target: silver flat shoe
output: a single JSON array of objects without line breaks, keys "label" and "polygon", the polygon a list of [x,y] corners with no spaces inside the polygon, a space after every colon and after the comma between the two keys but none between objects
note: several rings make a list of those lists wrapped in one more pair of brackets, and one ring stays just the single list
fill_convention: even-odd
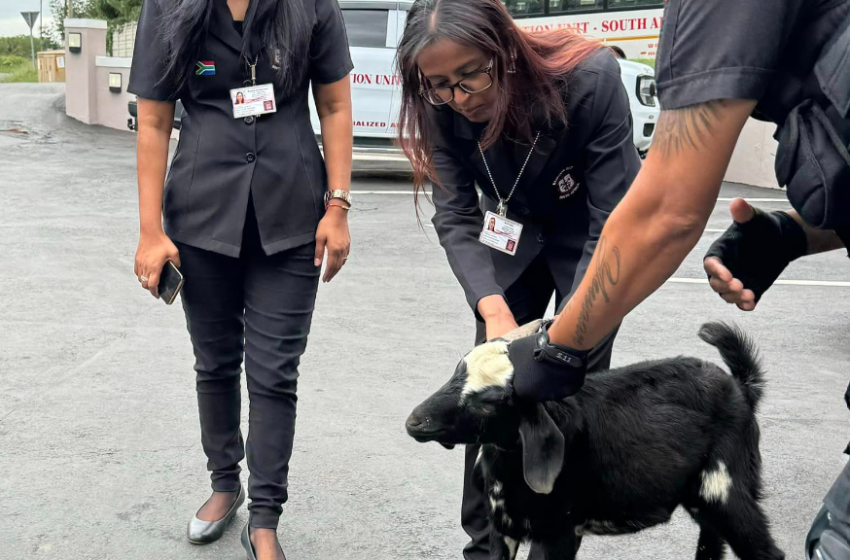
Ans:
[{"label": "silver flat shoe", "polygon": [[[250,516],[244,527],[241,534],[241,542],[247,554],[247,560],[257,560],[250,538]],[[286,560],[285,554],[282,549],[282,547],[278,541],[278,546],[282,557]]]},{"label": "silver flat shoe", "polygon": [[207,521],[201,520],[195,515],[188,525],[187,532],[187,538],[190,543],[199,545],[208,544],[220,539],[227,527],[234,517],[239,508],[245,502],[245,493],[244,489],[240,484],[239,494],[231,507],[221,519],[214,521]]},{"label": "silver flat shoe", "polygon": [[246,523],[241,534],[241,542],[246,551],[247,555],[247,560],[257,560],[252,544],[250,540],[250,532],[249,527],[250,523],[250,519]]}]

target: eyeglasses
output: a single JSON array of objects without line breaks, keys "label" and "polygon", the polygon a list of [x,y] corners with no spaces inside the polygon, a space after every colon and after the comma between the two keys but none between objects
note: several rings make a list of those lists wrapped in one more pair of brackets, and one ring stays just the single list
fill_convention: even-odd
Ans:
[{"label": "eyeglasses", "polygon": [[491,73],[495,61],[491,59],[487,66],[480,70],[469,73],[463,79],[452,85],[448,85],[421,90],[420,95],[429,103],[436,106],[447,104],[454,100],[454,92],[455,88],[459,87],[465,92],[469,94],[474,94],[482,92],[490,88],[493,84]]}]

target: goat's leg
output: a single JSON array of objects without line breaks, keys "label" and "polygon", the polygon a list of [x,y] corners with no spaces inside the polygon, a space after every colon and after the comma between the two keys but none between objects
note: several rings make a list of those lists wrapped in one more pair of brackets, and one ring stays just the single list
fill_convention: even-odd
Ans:
[{"label": "goat's leg", "polygon": [[502,534],[491,526],[490,537],[490,556],[491,560],[515,560],[519,546],[519,541]]},{"label": "goat's leg", "polygon": [[706,523],[700,523],[700,532],[695,560],[722,560],[725,555],[725,544],[723,538],[711,527]]},{"label": "goat's leg", "polygon": [[567,531],[565,535],[561,536],[556,542],[536,543],[534,545],[542,550],[542,558],[546,560],[575,560],[580,543],[580,538],[577,537],[573,531]]},{"label": "goat's leg", "polygon": [[776,545],[770,533],[766,516],[759,505],[750,496],[732,491],[725,503],[711,503],[702,508],[700,514],[730,546],[734,553],[742,560],[784,560],[785,555]]}]

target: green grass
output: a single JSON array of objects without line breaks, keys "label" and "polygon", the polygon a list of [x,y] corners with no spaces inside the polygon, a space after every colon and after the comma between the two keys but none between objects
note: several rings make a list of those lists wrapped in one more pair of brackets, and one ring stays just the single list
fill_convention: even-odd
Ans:
[{"label": "green grass", "polygon": [[5,73],[9,73],[14,70],[21,66],[25,62],[29,62],[29,59],[20,56],[10,55],[0,55],[0,72]]},{"label": "green grass", "polygon": [[653,68],[655,68],[655,59],[635,58],[637,59],[630,59],[633,61],[639,63],[645,64]]},{"label": "green grass", "polygon": [[34,69],[30,60],[19,56],[6,55],[0,57],[0,73],[7,74],[0,82],[9,83],[32,82],[38,82],[38,71]]}]

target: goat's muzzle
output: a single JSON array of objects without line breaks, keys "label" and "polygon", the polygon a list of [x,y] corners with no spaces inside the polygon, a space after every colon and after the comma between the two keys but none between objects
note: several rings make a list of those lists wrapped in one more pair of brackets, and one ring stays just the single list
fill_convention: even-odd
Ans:
[{"label": "goat's muzzle", "polygon": [[446,435],[446,430],[434,425],[431,418],[425,409],[426,402],[414,409],[407,420],[405,426],[408,434],[419,442],[427,442],[436,441],[444,447],[448,449],[453,449],[455,444],[448,444],[440,441],[441,436]]}]

